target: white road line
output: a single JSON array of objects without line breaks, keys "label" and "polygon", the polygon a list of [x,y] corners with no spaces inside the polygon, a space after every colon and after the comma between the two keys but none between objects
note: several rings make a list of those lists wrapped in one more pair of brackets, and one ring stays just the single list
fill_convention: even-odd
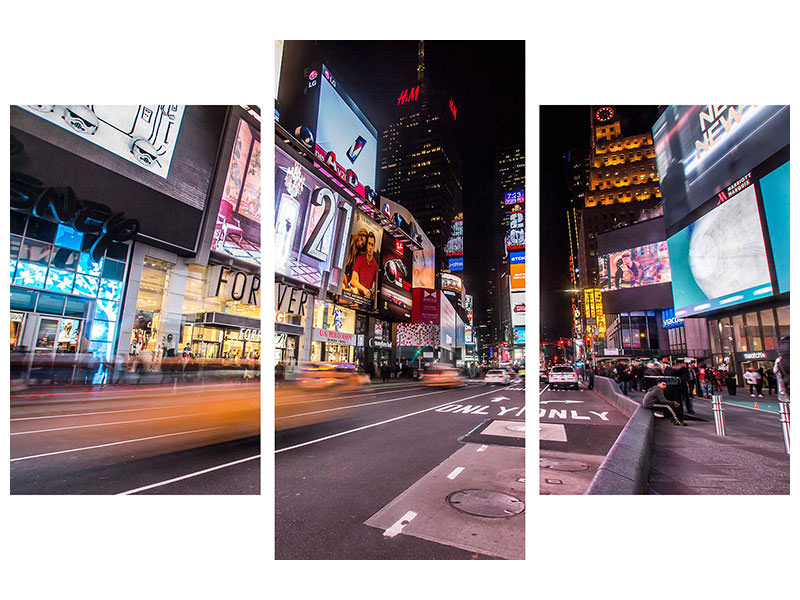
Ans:
[{"label": "white road line", "polygon": [[383,535],[386,537],[394,537],[400,533],[404,527],[408,525],[410,521],[414,519],[418,514],[412,511],[408,511],[403,517],[395,523],[389,528],[385,530]]},{"label": "white road line", "polygon": [[73,413],[49,415],[29,417],[21,417],[9,419],[11,422],[20,421],[48,419],[86,416],[90,416],[118,413],[152,410],[155,408],[160,409],[185,407],[185,404],[181,404],[177,405],[171,405],[152,407],[148,407],[127,409],[123,409],[104,411],[98,411],[77,413]]},{"label": "white road line", "polygon": [[448,474],[447,478],[453,480],[462,472],[463,472],[465,468],[463,467],[457,467],[449,474]]},{"label": "white road line", "polygon": [[[301,404],[312,403],[358,397],[361,397],[365,394],[361,393],[362,394],[355,394],[342,396],[324,397],[308,400],[297,401],[297,402],[288,401],[287,404]],[[397,392],[404,390],[395,389],[390,390],[386,390],[378,392],[370,392],[369,390],[365,390],[366,393],[372,395],[377,395]],[[424,389],[420,386],[409,385],[401,387],[407,387],[413,389]],[[287,400],[292,397],[288,395]]]},{"label": "white road line", "polygon": [[[431,411],[454,404],[452,400],[442,404],[432,407],[411,413],[368,425],[338,433],[284,448],[275,450],[276,454],[324,441],[345,435],[385,424],[402,419]],[[456,402],[460,402],[495,392],[491,390],[486,392],[465,398],[459,399]]]},{"label": "white road line", "polygon": [[139,419],[116,422],[110,422],[54,428],[39,430],[35,430],[19,432],[12,432],[10,436],[41,433],[67,430],[93,427],[106,426],[154,421],[161,420],[203,415],[213,413],[207,412],[203,412],[201,413],[189,413],[185,414],[151,418],[147,419]]},{"label": "white road line", "polygon": [[216,429],[219,427],[207,428],[173,433],[121,441],[80,448],[70,449],[21,457],[10,459],[10,462],[14,462],[62,454],[82,451],[136,442],[173,436],[179,435],[183,435]]},{"label": "white road line", "polygon": [[320,410],[304,413],[299,413],[280,417],[276,417],[276,421],[280,420],[329,412],[378,404],[391,402],[424,396],[442,392],[450,390],[437,390],[437,391],[403,397],[371,402],[359,404]]},{"label": "white road line", "polygon": [[116,494],[117,495],[129,495],[155,488],[171,484],[172,483],[218,470],[256,459],[260,459],[261,454],[238,460],[213,467],[160,482],[154,483],[152,484]]},{"label": "white road line", "polygon": [[488,447],[488,445],[481,445],[477,450],[477,452],[481,452],[485,451]]},{"label": "white road line", "polygon": [[540,392],[540,396],[548,389],[549,385],[548,383]]}]

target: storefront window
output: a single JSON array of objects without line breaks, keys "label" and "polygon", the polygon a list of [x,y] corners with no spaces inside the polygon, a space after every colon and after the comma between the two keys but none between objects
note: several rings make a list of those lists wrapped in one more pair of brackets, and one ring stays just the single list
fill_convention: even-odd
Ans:
[{"label": "storefront window", "polygon": [[777,334],[775,326],[775,319],[772,309],[761,310],[760,314],[764,339],[764,351],[774,351],[777,347]]},{"label": "storefront window", "polygon": [[734,347],[734,334],[733,325],[727,316],[719,321],[720,341],[722,345],[722,353],[726,355],[731,355],[735,352]]},{"label": "storefront window", "polygon": [[758,313],[753,312],[745,315],[746,328],[749,347],[754,351],[764,351],[761,330],[758,319]]},{"label": "storefront window", "polygon": [[140,286],[136,304],[136,310],[130,348],[131,354],[139,354],[144,351],[152,352],[159,354],[161,350],[161,318],[166,307],[171,271],[173,264],[145,256]]},{"label": "storefront window", "polygon": [[744,322],[743,315],[733,315],[733,326],[735,341],[735,352],[745,352],[749,351],[748,348],[746,333]]},{"label": "storefront window", "polygon": [[717,355],[721,353],[721,348],[720,339],[721,331],[722,327],[720,322],[716,320],[711,320],[709,323],[709,336],[711,347],[711,352],[713,355]]},{"label": "storefront window", "polygon": [[778,324],[779,330],[778,332],[780,337],[785,337],[790,336],[790,306],[782,306],[776,308],[777,315],[778,319]]}]

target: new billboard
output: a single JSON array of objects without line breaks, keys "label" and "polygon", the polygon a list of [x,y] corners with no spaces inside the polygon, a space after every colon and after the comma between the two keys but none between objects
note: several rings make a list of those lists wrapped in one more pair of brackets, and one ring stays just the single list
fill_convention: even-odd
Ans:
[{"label": "new billboard", "polygon": [[671,282],[671,274],[668,245],[666,241],[655,243],[602,255],[598,257],[598,281],[601,290],[605,291],[638,287],[662,283]]},{"label": "new billboard", "polygon": [[382,266],[380,278],[381,282],[379,308],[381,313],[386,317],[396,321],[410,321],[412,317],[412,285],[413,253],[410,247],[387,233],[383,238],[381,253]]},{"label": "new billboard", "polygon": [[754,185],[750,185],[713,208],[699,219],[668,238],[669,253],[672,275],[672,287],[675,315],[682,318],[770,296],[773,292],[770,277],[770,271]]},{"label": "new billboard", "polygon": [[260,132],[240,118],[238,125],[236,137],[229,162],[219,210],[217,216],[211,250],[247,262],[260,266],[261,261],[260,238]]},{"label": "new billboard", "polygon": [[[334,285],[343,266],[350,225],[354,209],[317,176],[301,165],[280,148],[275,147],[275,251],[274,262],[275,272],[315,286],[320,286],[323,272],[331,272],[330,280]],[[336,231],[342,231],[342,244],[337,250],[334,246]]]},{"label": "new billboard", "polygon": [[509,215],[509,228],[505,240],[506,249],[509,253],[513,250],[519,251],[525,249],[525,222],[524,204],[520,203],[512,206]]},{"label": "new billboard", "polygon": [[691,106],[669,106],[652,127],[662,196],[664,200],[664,214],[667,233],[671,235],[685,226],[691,212],[697,209],[729,183],[752,169],[789,144],[789,106],[763,105],[695,105]]},{"label": "new billboard", "polygon": [[768,230],[774,266],[777,281],[778,293],[790,291],[790,191],[789,187],[790,177],[790,162],[787,162],[761,178],[759,182]]},{"label": "new billboard", "polygon": [[20,105],[21,108],[124,159],[162,178],[167,179],[184,111],[184,105]]},{"label": "new billboard", "polygon": [[512,290],[525,290],[526,283],[525,272],[525,263],[520,264],[513,264],[509,265],[510,279],[510,286]]},{"label": "new billboard", "polygon": [[510,295],[511,303],[511,322],[512,326],[525,326],[526,310],[526,300],[524,291],[511,291]]},{"label": "new billboard", "polygon": [[507,192],[504,195],[505,205],[511,205],[520,203],[524,203],[525,198],[524,195],[524,190],[517,191]]},{"label": "new billboard", "polygon": [[453,219],[451,225],[451,235],[445,246],[444,252],[449,257],[463,257],[463,213],[458,213]]},{"label": "new billboard", "polygon": [[363,307],[374,308],[380,269],[380,254],[383,235],[383,229],[371,219],[357,210],[353,218],[341,282],[341,297]]},{"label": "new billboard", "polygon": [[[367,186],[375,190],[377,167],[377,132],[350,97],[341,87],[328,68],[323,64],[320,72],[314,78],[318,83],[319,90],[315,136],[317,150],[324,158],[330,151],[335,154],[336,161],[343,173],[351,170],[356,174],[360,187]],[[312,71],[309,76],[317,72]]]}]

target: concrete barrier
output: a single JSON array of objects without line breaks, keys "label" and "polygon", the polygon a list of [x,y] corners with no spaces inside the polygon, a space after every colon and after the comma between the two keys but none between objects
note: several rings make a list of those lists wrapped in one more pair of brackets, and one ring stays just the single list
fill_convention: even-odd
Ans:
[{"label": "concrete barrier", "polygon": [[642,494],[646,492],[649,471],[653,437],[654,421],[652,411],[643,408],[640,403],[622,394],[614,380],[603,377],[595,377],[594,389],[607,401],[630,418],[596,473],[585,493],[587,495],[623,495]]}]

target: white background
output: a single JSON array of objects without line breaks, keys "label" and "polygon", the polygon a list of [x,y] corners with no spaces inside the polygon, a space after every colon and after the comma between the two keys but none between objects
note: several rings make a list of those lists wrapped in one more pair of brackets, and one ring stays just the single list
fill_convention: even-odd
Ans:
[{"label": "white background", "polygon": [[[528,354],[531,372],[537,349],[538,299],[538,104],[686,104],[694,102],[791,103],[796,97],[797,20],[791,2],[706,2],[438,3],[410,0],[401,3],[352,2],[254,3],[162,2],[157,5],[158,22],[170,22],[167,36],[152,28],[154,5],[49,2],[13,3],[3,11],[3,87],[6,103],[79,102],[121,104],[167,98],[180,103],[260,104],[269,140],[274,88],[273,39],[526,39],[526,116],[529,254]],[[384,599],[403,598],[797,598],[797,497],[538,497],[536,491],[538,452],[536,443],[528,443],[527,554],[526,562],[274,562],[273,442],[271,434],[271,368],[263,376],[262,497],[8,497],[8,443],[3,444],[3,586],[11,598],[311,598]],[[263,186],[268,224],[272,217],[272,168],[266,168]],[[269,269],[271,245],[265,236],[264,268]],[[272,315],[272,294],[266,294],[263,315]],[[527,401],[536,403],[536,386],[531,379]],[[529,430],[536,431],[536,411],[529,411]],[[8,109],[2,111],[1,131],[8,131]],[[272,161],[271,144],[265,144],[264,161]],[[271,340],[269,320],[264,319],[264,339]],[[2,154],[5,172],[9,169],[7,144]],[[7,313],[8,294],[0,294],[0,301]],[[7,211],[0,211],[7,234]]]}]

